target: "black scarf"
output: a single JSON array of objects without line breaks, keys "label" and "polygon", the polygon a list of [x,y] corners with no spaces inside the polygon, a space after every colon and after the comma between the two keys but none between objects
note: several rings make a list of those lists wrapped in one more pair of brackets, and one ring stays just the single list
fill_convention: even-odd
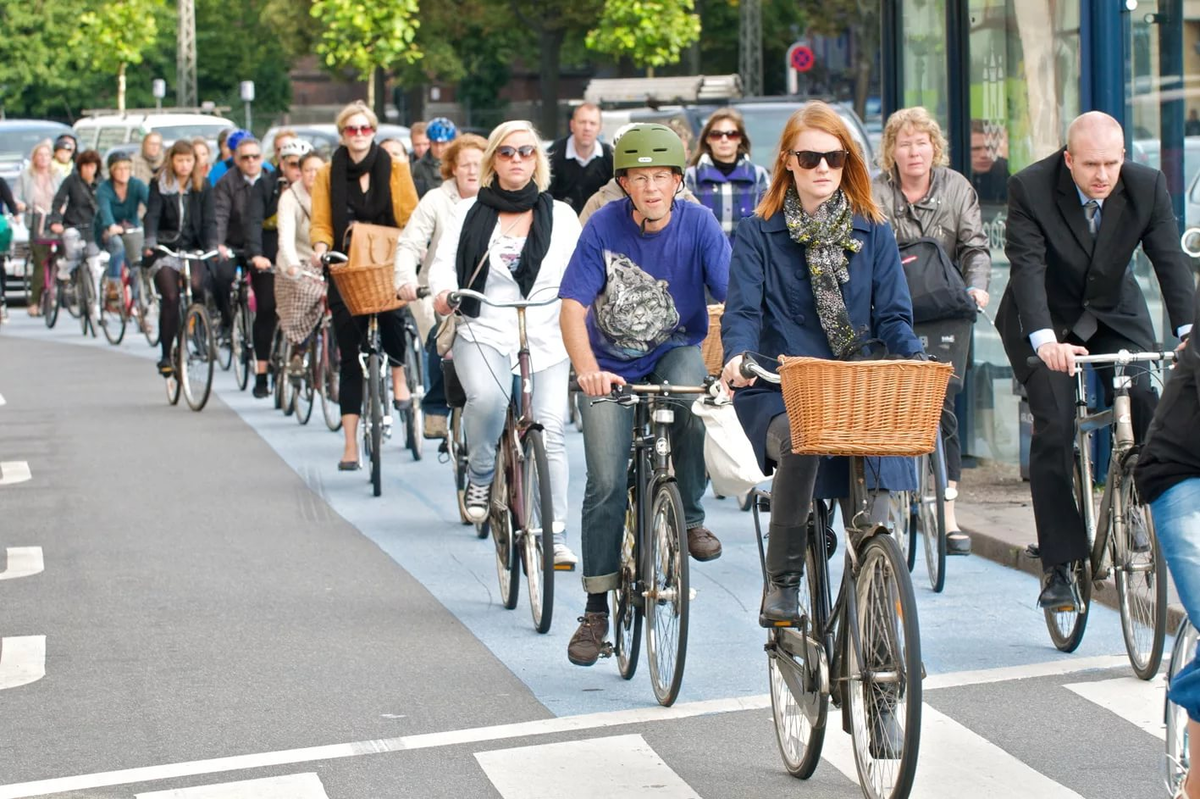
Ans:
[{"label": "black scarf", "polygon": [[[533,180],[520,190],[510,192],[496,185],[479,189],[476,202],[467,213],[460,236],[456,264],[457,279],[460,287],[484,292],[490,265],[484,258],[501,212],[520,213],[533,209],[533,221],[520,256],[519,264],[514,276],[523,297],[527,298],[540,270],[541,264],[549,248],[552,233],[553,197],[547,192],[539,192]],[[464,299],[460,306],[460,312],[467,317],[477,317],[479,313],[479,301]],[[478,274],[470,285],[466,285],[478,267]]]},{"label": "black scarf", "polygon": [[[391,177],[391,161],[387,153],[373,143],[368,154],[358,163],[352,162],[345,146],[341,146],[333,153],[330,177],[330,196],[335,250],[345,248],[344,236],[351,221],[357,221],[379,225],[396,226],[392,204],[390,181]],[[365,174],[370,174],[370,184],[366,197],[366,207],[359,210],[351,220],[350,215],[350,187]]]}]

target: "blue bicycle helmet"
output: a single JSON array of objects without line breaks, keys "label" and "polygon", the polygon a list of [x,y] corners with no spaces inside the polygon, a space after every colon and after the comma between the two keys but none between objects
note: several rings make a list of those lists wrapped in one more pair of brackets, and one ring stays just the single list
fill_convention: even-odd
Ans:
[{"label": "blue bicycle helmet", "polygon": [[226,138],[226,145],[231,152],[235,152],[239,144],[246,138],[253,138],[253,133],[244,129],[236,129]]},{"label": "blue bicycle helmet", "polygon": [[446,117],[438,117],[431,120],[428,124],[426,130],[426,134],[431,142],[448,142],[457,137],[457,129],[454,123]]}]

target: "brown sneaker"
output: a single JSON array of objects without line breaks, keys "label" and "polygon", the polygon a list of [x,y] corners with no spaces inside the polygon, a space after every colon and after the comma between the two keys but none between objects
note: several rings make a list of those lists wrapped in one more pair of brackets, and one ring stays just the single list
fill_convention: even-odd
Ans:
[{"label": "brown sneaker", "polygon": [[702,562],[717,559],[722,553],[722,547],[720,542],[711,531],[701,525],[687,530],[688,542],[688,551],[692,558]]},{"label": "brown sneaker", "polygon": [[605,612],[586,612],[583,616],[578,618],[580,625],[570,640],[568,647],[568,658],[571,663],[580,666],[593,666],[602,653],[610,646],[605,643],[609,628],[609,614]]}]

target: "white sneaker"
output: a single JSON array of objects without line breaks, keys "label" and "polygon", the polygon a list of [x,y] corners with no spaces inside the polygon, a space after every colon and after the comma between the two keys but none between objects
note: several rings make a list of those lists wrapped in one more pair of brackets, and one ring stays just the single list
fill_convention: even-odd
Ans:
[{"label": "white sneaker", "polygon": [[565,537],[561,532],[554,534],[554,560],[556,568],[561,567],[565,570],[574,570],[578,562],[578,558],[565,542]]},{"label": "white sneaker", "polygon": [[465,507],[467,517],[474,523],[478,524],[487,521],[490,492],[490,485],[481,485],[468,481],[465,496]]}]

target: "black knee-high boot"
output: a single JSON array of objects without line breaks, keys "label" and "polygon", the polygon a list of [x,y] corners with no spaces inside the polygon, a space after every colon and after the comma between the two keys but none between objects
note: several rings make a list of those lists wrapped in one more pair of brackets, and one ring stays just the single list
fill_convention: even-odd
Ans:
[{"label": "black knee-high boot", "polygon": [[799,622],[798,589],[802,578],[808,530],[806,526],[779,526],[770,524],[766,561],[769,584],[759,621],[765,626],[774,626],[774,622]]}]

